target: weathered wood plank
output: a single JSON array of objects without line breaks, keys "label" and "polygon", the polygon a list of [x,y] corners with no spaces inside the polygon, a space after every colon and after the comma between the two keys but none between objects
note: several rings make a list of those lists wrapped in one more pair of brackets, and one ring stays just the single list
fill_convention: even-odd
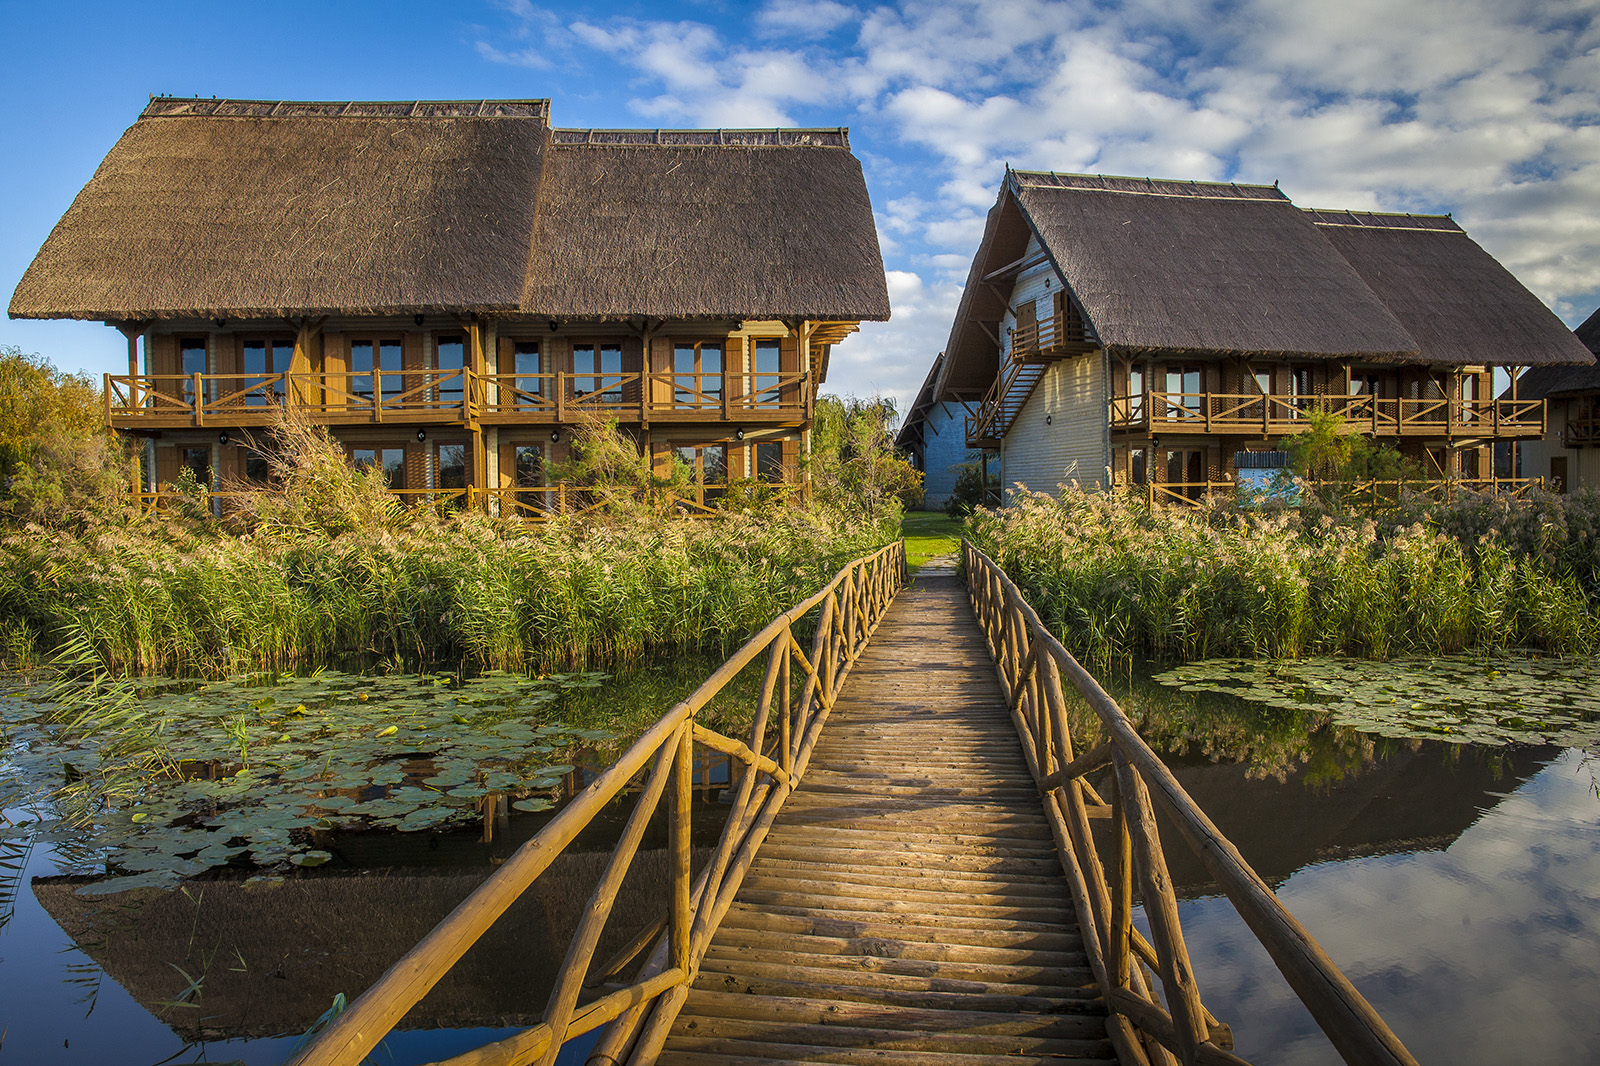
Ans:
[{"label": "weathered wood plank", "polygon": [[1104,1010],[1044,813],[989,656],[960,587],[950,575],[924,576],[902,594],[842,688],[797,790],[789,797],[711,943],[659,1061],[771,1066],[790,1061],[958,1066],[1068,1059],[1114,1061]]}]

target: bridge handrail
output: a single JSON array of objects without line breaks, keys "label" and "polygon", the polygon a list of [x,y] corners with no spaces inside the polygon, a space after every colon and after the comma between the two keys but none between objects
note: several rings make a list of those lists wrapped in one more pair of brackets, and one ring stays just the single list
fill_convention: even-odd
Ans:
[{"label": "bridge handrail", "polygon": [[[1029,765],[1041,792],[1079,913],[1089,960],[1109,1007],[1108,1030],[1125,1063],[1169,1062],[1169,1050],[1185,1063],[1242,1064],[1232,1053],[1231,1031],[1217,1023],[1201,1003],[1179,923],[1176,896],[1164,857],[1150,798],[1152,792],[1344,1060],[1352,1065],[1417,1066],[1402,1042],[1189,795],[1141,737],[1119,706],[1051,633],[1011,579],[988,556],[963,539],[963,562],[973,609],[993,655]],[[1067,722],[1062,673],[1097,715],[1111,738],[1087,754],[1074,754]],[[1089,829],[1091,816],[1113,821],[1110,878]],[[1131,924],[1135,868],[1154,943],[1147,942]],[[1110,796],[1103,800],[1084,776],[1109,764],[1114,767]],[[1152,965],[1159,975],[1171,1012],[1164,1009],[1133,957]],[[1147,1057],[1138,1033],[1153,1041]]]},{"label": "bridge handrail", "polygon": [[[540,1023],[434,1066],[488,1066],[552,1062],[565,1040],[614,1021],[594,1052],[612,1061],[651,1060],[659,1050],[697,972],[699,963],[774,818],[802,775],[841,684],[906,578],[904,541],[897,541],[846,565],[823,589],[773,619],[692,693],[661,717],[619,758],[294,1057],[289,1066],[356,1066],[540,876],[594,817],[649,765],[649,773],[629,820],[574,935]],[[667,814],[671,886],[669,911],[591,978],[589,971],[613,903],[646,828],[670,784],[672,798]],[[701,876],[691,886],[690,805],[694,744],[731,756],[745,765],[722,837]],[[716,733],[694,721],[698,712],[764,650],[770,653],[748,744]],[[655,945],[634,981],[580,1004],[582,990],[615,977]],[[794,637],[793,626],[820,604],[821,612],[809,656]],[[798,699],[790,682],[795,667],[800,671]],[[767,733],[776,706],[778,728]]]}]

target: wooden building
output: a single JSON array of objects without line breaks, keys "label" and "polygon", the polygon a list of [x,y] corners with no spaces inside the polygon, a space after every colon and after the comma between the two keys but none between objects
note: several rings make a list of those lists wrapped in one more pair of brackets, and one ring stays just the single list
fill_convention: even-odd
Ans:
[{"label": "wooden building", "polygon": [[923,508],[938,511],[945,507],[955,489],[960,466],[982,463],[982,454],[970,448],[966,441],[965,423],[975,409],[969,404],[937,399],[934,392],[943,361],[941,352],[929,370],[896,436],[896,446],[923,475]]},{"label": "wooden building", "polygon": [[[1549,427],[1544,437],[1523,446],[1522,464],[1524,473],[1545,477],[1559,492],[1583,487],[1600,488],[1600,365],[1539,367],[1526,373],[1518,384],[1521,395],[1546,401]],[[1574,333],[1592,351],[1600,355],[1600,310],[1596,310]]]},{"label": "wooden building", "polygon": [[1594,358],[1541,303],[1447,217],[1301,210],[1276,187],[1008,171],[970,273],[931,396],[973,406],[966,441],[999,461],[1003,483],[1047,492],[1071,480],[1089,487],[1144,485],[1155,496],[1191,498],[1235,484],[1285,437],[1303,429],[1312,411],[1340,413],[1349,430],[1391,442],[1434,477],[1489,484],[1495,444],[1540,438],[1544,431],[1544,403],[1495,390],[1496,371],[1513,382],[1516,367],[1588,364]]},{"label": "wooden building", "polygon": [[127,335],[128,371],[105,380],[110,425],[149,440],[142,492],[154,493],[187,466],[212,488],[261,475],[265,465],[253,449],[287,405],[328,427],[358,465],[379,465],[397,492],[461,498],[507,512],[544,513],[566,495],[548,481],[546,462],[566,457],[571,427],[589,418],[615,418],[664,470],[676,456],[695,468],[701,504],[732,479],[797,480],[817,392],[834,346],[865,321],[888,318],[887,290],[867,190],[845,130],[616,130],[551,128],[547,100],[316,103],[153,98],[55,228],[14,292],[12,317],[103,320]]}]

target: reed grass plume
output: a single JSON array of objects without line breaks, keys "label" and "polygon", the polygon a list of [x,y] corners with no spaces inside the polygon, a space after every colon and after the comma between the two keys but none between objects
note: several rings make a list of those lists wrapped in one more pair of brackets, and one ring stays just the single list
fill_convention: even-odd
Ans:
[{"label": "reed grass plume", "polygon": [[1339,653],[1372,657],[1528,647],[1563,653],[1595,650],[1600,631],[1595,608],[1600,599],[1600,497],[1591,492],[1560,500],[1544,497],[1525,502],[1467,494],[1450,505],[1415,504],[1380,518],[1349,514],[1277,512],[1149,506],[1136,498],[1063,487],[1058,497],[1018,492],[1003,511],[978,511],[968,520],[967,535],[1010,574],[1066,646],[1101,669],[1133,658],[1167,662],[1231,655],[1278,657]]}]

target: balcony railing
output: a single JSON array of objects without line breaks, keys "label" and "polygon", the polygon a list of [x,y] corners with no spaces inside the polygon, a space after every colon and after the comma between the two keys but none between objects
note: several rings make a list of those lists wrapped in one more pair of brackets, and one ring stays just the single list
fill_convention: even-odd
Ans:
[{"label": "balcony railing", "polygon": [[467,369],[321,373],[145,375],[106,375],[103,383],[106,422],[120,428],[271,425],[282,407],[293,406],[326,423],[405,422],[564,423],[590,414],[642,420],[793,422],[813,414],[813,382],[809,373],[568,372],[479,374]]},{"label": "balcony railing", "polygon": [[1600,418],[1577,418],[1568,420],[1562,434],[1562,446],[1566,448],[1575,448],[1600,444]]},{"label": "balcony railing", "polygon": [[1302,431],[1309,416],[1320,411],[1344,416],[1347,431],[1385,436],[1541,436],[1545,431],[1545,401],[1532,399],[1386,399],[1366,395],[1342,396],[1158,392],[1152,391],[1141,395],[1113,397],[1109,402],[1109,419],[1113,431],[1149,430],[1166,432],[1287,434]]},{"label": "balcony railing", "polygon": [[[1379,508],[1396,505],[1409,496],[1447,503],[1463,490],[1482,493],[1497,493],[1519,498],[1544,483],[1542,478],[1448,478],[1439,480],[1372,480],[1343,483],[1297,479],[1297,483],[1314,491],[1338,488],[1342,501]],[[1198,504],[1209,498],[1232,498],[1242,486],[1238,481],[1170,482],[1118,486],[1119,490],[1143,494],[1151,504]],[[1293,495],[1292,490],[1286,489],[1286,499]]]},{"label": "balcony railing", "polygon": [[[446,512],[477,508],[507,518],[541,521],[565,515],[572,516],[602,511],[613,502],[641,499],[648,492],[651,501],[663,511],[698,517],[720,516],[723,512],[719,505],[729,493],[730,485],[717,483],[696,484],[674,489],[632,489],[607,486],[559,483],[554,485],[481,488],[471,486],[424,489],[396,488],[388,490],[403,506],[431,508]],[[137,493],[133,497],[142,513],[171,513],[185,500],[199,509],[221,517],[235,512],[255,494],[248,487],[217,490],[203,490],[187,498],[173,489]],[[774,504],[790,500],[801,488],[795,483],[763,484],[765,503]]]},{"label": "balcony railing", "polygon": [[1098,345],[1094,335],[1080,316],[1074,311],[1064,314],[1056,314],[1048,318],[1014,328],[1011,333],[1011,359],[1053,358],[1071,354],[1081,354],[1095,349]]}]

